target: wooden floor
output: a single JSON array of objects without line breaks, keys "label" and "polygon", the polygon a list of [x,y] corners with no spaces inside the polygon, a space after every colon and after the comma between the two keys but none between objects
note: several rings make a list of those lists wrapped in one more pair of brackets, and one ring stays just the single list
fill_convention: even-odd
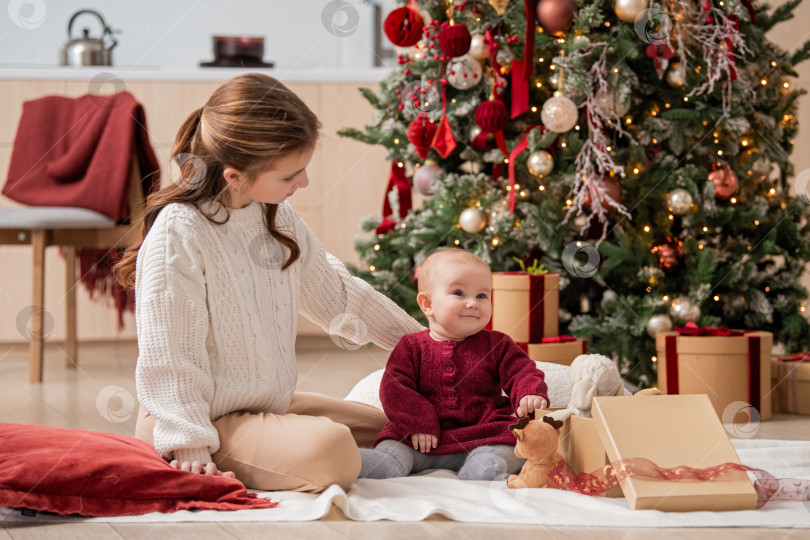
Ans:
[{"label": "wooden floor", "polygon": [[[184,523],[180,524],[128,523],[88,523],[64,525],[43,525],[0,521],[0,540],[13,539],[58,538],[107,539],[182,538],[211,539],[293,537],[299,540],[312,539],[441,538],[532,540],[543,537],[554,539],[645,539],[653,534],[658,538],[767,539],[810,538],[809,530],[769,529],[637,529],[519,526],[459,523],[436,517],[417,523],[376,522],[366,523],[349,521],[335,508],[318,522],[292,523]],[[28,383],[27,346],[0,345],[0,422],[34,423],[128,434],[134,433],[136,405],[133,375],[137,353],[136,344],[129,343],[80,344],[80,367],[66,368],[58,344],[48,344],[43,384]],[[362,348],[354,352],[339,349],[327,338],[300,338],[298,344],[299,390],[319,392],[342,398],[362,376],[384,366],[388,353],[376,348]],[[760,425],[755,438],[810,440],[810,416],[775,415],[773,420]]]}]

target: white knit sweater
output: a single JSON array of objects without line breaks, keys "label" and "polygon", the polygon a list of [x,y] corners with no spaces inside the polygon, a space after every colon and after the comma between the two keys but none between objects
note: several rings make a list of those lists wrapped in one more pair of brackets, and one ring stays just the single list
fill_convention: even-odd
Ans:
[{"label": "white knit sweater", "polygon": [[[223,226],[212,223],[191,205],[172,203],[160,212],[138,253],[136,272],[136,318],[139,353],[136,370],[137,395],[142,406],[156,419],[154,446],[161,455],[184,461],[208,462],[219,447],[219,437],[211,422],[232,411],[286,413],[297,382],[295,343],[298,311],[331,334],[392,349],[403,335],[424,329],[393,302],[359,279],[351,276],[343,264],[325,250],[318,239],[288,203],[279,204],[275,226],[289,236],[294,236],[301,250],[300,258],[286,270],[280,270],[288,252],[266,232],[265,205],[255,202],[241,209],[231,209],[231,217]],[[212,205],[220,222],[225,215],[223,207]]]}]

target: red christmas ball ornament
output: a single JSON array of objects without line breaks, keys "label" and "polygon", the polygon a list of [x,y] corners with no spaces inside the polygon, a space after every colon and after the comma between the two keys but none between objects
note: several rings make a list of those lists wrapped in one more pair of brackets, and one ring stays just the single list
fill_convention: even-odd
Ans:
[{"label": "red christmas ball ornament", "polygon": [[738,191],[739,187],[739,181],[734,171],[727,167],[723,167],[715,170],[709,174],[708,179],[714,183],[715,187],[715,195],[716,199],[725,200],[729,199],[732,195]]},{"label": "red christmas ball ornament", "polygon": [[462,24],[450,24],[446,22],[441,25],[441,31],[439,35],[439,46],[442,52],[446,57],[451,58],[462,56],[468,53],[470,49],[472,38],[466,26]]},{"label": "red christmas ball ornament", "polygon": [[498,99],[484,101],[479,104],[475,113],[475,121],[480,126],[483,131],[493,133],[499,132],[506,128],[510,118],[510,114],[504,102]]},{"label": "red christmas ball ornament", "polygon": [[415,146],[417,154],[421,159],[427,158],[432,142],[437,130],[437,126],[424,115],[421,115],[412,121],[407,130],[407,138]]},{"label": "red christmas ball ornament", "polygon": [[676,238],[668,237],[664,240],[656,243],[651,250],[659,259],[659,266],[669,271],[679,265],[682,255],[682,248],[683,242]]},{"label": "red christmas ball ornament", "polygon": [[542,0],[537,4],[536,13],[536,17],[538,22],[546,32],[556,36],[560,35],[570,27],[577,9],[574,0]]},{"label": "red christmas ball ornament", "polygon": [[384,25],[384,31],[389,40],[395,45],[401,47],[409,47],[414,45],[421,39],[424,26],[424,21],[418,11],[406,6],[393,10],[386,18]]},{"label": "red christmas ball ornament", "polygon": [[[591,193],[603,190],[605,194],[618,204],[621,204],[621,187],[617,181],[610,177],[605,177],[595,180],[594,185],[590,187],[585,193],[583,200],[583,205],[590,208],[591,198]],[[606,198],[602,196],[602,206],[606,209],[608,213],[616,212],[616,207],[608,202]]]}]

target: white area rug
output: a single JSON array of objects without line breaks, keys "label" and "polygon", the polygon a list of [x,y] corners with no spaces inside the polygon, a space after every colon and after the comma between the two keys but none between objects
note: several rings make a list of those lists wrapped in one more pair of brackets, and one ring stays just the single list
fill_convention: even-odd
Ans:
[{"label": "white area rug", "polygon": [[[435,514],[460,522],[527,524],[555,526],[632,527],[741,527],[810,528],[810,502],[786,501],[769,502],[761,509],[748,511],[669,513],[652,510],[631,511],[624,499],[599,498],[551,489],[508,489],[505,482],[472,482],[458,480],[457,475],[449,471],[433,471],[426,474],[387,480],[359,479],[347,493],[335,485],[319,495],[285,492],[259,493],[282,504],[272,509],[257,509],[228,512],[206,511],[182,511],[168,514],[152,513],[139,516],[97,518],[67,517],[37,514],[34,518],[22,516],[20,511],[0,507],[0,521],[46,522],[165,522],[204,521],[233,522],[312,521],[325,516],[334,504],[349,519],[359,521],[391,520],[396,521],[419,521]],[[810,441],[793,441],[736,439],[732,441],[742,464],[765,470],[777,478],[810,479]],[[544,371],[552,407],[566,407],[570,398],[569,367],[539,362],[538,367]],[[382,369],[360,380],[345,399],[367,403],[381,408],[378,392]]]},{"label": "white area rug", "polygon": [[[456,521],[567,526],[622,527],[743,527],[810,528],[810,503],[791,501],[768,502],[762,509],[752,511],[671,513],[649,510],[631,511],[624,499],[605,499],[548,489],[509,490],[503,482],[463,482],[450,471],[434,471],[425,475],[386,480],[360,480],[346,493],[335,485],[319,495],[284,492],[259,494],[281,502],[277,508],[226,512],[204,511],[196,512],[184,511],[168,514],[153,513],[140,516],[101,518],[64,517],[45,515],[24,518],[19,511],[0,508],[0,520],[32,522],[117,522],[250,521],[306,521],[319,519],[328,513],[333,504],[349,519],[359,521],[391,520],[398,521],[420,521],[435,513]],[[743,464],[766,470],[778,478],[810,479],[810,441],[742,440],[732,441]]]}]

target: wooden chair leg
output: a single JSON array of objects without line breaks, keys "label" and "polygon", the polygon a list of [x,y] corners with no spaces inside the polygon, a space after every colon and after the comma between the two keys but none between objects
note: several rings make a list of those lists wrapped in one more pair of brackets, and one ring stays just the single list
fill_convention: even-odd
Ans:
[{"label": "wooden chair leg", "polygon": [[78,285],[76,281],[76,246],[67,246],[65,250],[66,276],[66,334],[64,347],[66,364],[67,367],[76,367],[78,363],[77,348],[76,291]]},{"label": "wooden chair leg", "polygon": [[44,295],[45,273],[45,251],[47,230],[34,230],[31,234],[31,242],[33,249],[33,267],[32,272],[33,282],[32,309],[31,318],[28,328],[30,342],[29,346],[30,382],[41,382],[43,369],[44,357]]}]

